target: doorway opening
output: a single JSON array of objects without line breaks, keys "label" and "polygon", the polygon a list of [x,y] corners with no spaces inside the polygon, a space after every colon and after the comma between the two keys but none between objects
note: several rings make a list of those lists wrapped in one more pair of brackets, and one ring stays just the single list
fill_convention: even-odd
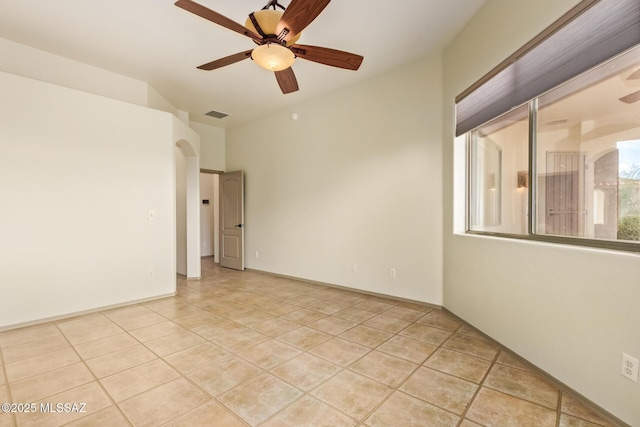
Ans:
[{"label": "doorway opening", "polygon": [[219,176],[223,172],[200,169],[200,231],[201,253],[201,258],[212,257],[215,264],[220,262],[219,240],[220,236],[219,221],[220,210],[219,197]]}]

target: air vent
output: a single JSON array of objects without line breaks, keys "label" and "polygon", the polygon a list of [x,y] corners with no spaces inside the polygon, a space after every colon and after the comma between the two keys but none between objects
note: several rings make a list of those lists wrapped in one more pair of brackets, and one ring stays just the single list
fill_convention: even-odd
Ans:
[{"label": "air vent", "polygon": [[216,118],[221,119],[228,116],[228,114],[212,110],[212,111],[209,112],[205,114],[205,115]]}]

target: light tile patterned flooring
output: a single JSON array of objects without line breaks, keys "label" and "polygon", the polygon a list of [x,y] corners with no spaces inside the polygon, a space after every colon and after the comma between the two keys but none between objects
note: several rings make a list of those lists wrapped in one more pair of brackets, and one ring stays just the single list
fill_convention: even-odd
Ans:
[{"label": "light tile patterned flooring", "polygon": [[[610,424],[573,396],[544,381],[526,363],[504,351],[446,312],[419,305],[247,271],[239,272],[216,267],[210,259],[203,260],[203,280],[178,282],[178,296],[0,333],[0,402],[36,403],[37,413],[0,413],[0,426],[230,426],[300,427],[383,426],[502,426],[601,426]],[[40,412],[41,403],[86,403],[85,412]]]}]

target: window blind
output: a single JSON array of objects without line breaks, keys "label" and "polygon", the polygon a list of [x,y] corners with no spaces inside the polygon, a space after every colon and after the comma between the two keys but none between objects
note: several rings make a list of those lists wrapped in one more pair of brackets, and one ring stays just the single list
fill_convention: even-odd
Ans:
[{"label": "window blind", "polygon": [[494,118],[538,96],[616,55],[627,50],[640,43],[640,0],[584,0],[521,49],[456,98],[456,136],[461,135]]}]

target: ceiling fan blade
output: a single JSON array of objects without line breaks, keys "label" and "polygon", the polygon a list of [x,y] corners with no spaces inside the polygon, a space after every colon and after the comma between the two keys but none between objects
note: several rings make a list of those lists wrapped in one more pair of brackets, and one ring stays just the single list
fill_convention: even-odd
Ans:
[{"label": "ceiling fan blade", "polygon": [[292,0],[282,16],[276,28],[276,34],[280,40],[290,41],[296,34],[302,32],[323,10],[329,4],[330,0]]},{"label": "ceiling fan blade", "polygon": [[618,99],[621,101],[628,104],[634,103],[638,101],[640,101],[640,91],[636,91]]},{"label": "ceiling fan blade", "polygon": [[262,37],[238,23],[214,11],[191,0],[178,0],[175,5],[183,9],[210,21],[231,30],[251,38],[256,41],[262,40]]},{"label": "ceiling fan blade", "polygon": [[291,93],[299,90],[297,80],[292,68],[290,67],[286,69],[281,71],[276,71],[275,74],[278,83],[281,89],[283,94]]},{"label": "ceiling fan blade", "polygon": [[290,49],[299,57],[311,61],[335,67],[352,70],[357,70],[360,66],[364,58],[362,56],[338,50],[322,47],[295,44]]},{"label": "ceiling fan blade", "polygon": [[628,77],[627,76],[627,80],[633,80],[640,79],[640,69],[638,69]]},{"label": "ceiling fan blade", "polygon": [[249,50],[242,52],[231,55],[211,62],[201,65],[196,68],[209,71],[220,68],[240,61],[251,57],[252,50]]}]

